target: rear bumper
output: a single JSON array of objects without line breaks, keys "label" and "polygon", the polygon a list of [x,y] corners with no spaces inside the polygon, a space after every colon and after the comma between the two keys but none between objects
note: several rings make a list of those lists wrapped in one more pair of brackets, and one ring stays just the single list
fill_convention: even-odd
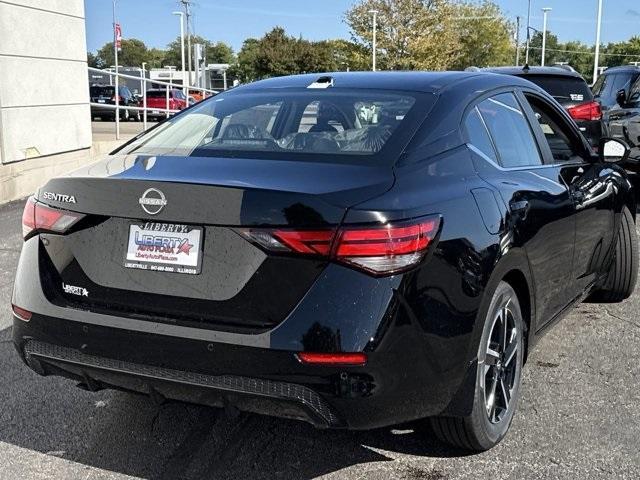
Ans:
[{"label": "rear bumper", "polygon": [[[14,317],[13,339],[18,352],[28,366],[41,375],[58,375],[74,379],[90,389],[117,388],[177,400],[215,406],[233,405],[242,410],[305,420],[319,427],[366,429],[395,424],[440,414],[465,415],[471,407],[475,377],[475,315],[447,309],[442,302],[422,295],[420,306],[433,312],[427,319],[412,308],[415,277],[400,276],[375,279],[337,265],[329,265],[289,316],[275,328],[264,333],[244,334],[180,326],[57,306],[48,301],[40,283],[39,266],[39,237],[34,237],[25,242],[17,271],[13,303],[34,313],[29,323]],[[305,365],[299,362],[294,352],[305,351],[366,351],[368,360],[365,366],[329,366]],[[433,259],[429,266],[437,279],[448,276]]]},{"label": "rear bumper", "polygon": [[31,369],[43,375],[54,374],[77,380],[83,388],[94,391],[106,388],[116,388],[149,395],[162,399],[166,398],[219,407],[234,405],[242,410],[265,414],[275,414],[285,417],[305,420],[320,428],[332,427],[337,428],[345,426],[343,421],[337,417],[333,409],[319,394],[307,387],[292,383],[229,375],[210,375],[139,364],[84,354],[80,351],[34,340],[28,340],[23,347],[24,360]]}]

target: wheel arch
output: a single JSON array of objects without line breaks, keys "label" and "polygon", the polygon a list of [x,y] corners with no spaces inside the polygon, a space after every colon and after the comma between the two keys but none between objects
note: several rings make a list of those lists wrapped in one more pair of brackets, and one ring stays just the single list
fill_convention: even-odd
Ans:
[{"label": "wheel arch", "polygon": [[500,281],[504,281],[510,285],[514,290],[518,298],[520,305],[526,330],[524,333],[525,347],[525,362],[527,358],[530,348],[533,346],[536,321],[536,305],[535,286],[529,266],[528,259],[524,250],[519,249],[513,249],[499,259],[496,264],[487,283],[482,304],[481,312],[485,312],[489,305],[492,293],[497,287]]},{"label": "wheel arch", "polygon": [[532,293],[529,284],[525,275],[520,269],[512,269],[504,276],[502,280],[509,284],[514,289],[519,301],[526,329],[524,333],[525,344],[524,359],[525,364],[527,360],[529,351],[529,335],[531,330],[532,308]]},{"label": "wheel arch", "polygon": [[534,346],[536,317],[535,287],[530,270],[527,256],[523,249],[513,248],[498,259],[485,285],[483,297],[478,310],[475,332],[470,343],[474,358],[470,361],[465,378],[449,404],[440,415],[458,417],[466,415],[471,411],[472,405],[468,398],[473,398],[477,365],[477,348],[479,344],[484,324],[484,317],[489,308],[492,299],[493,293],[501,281],[508,283],[515,291],[519,301],[527,330],[524,334],[525,349],[524,354],[525,362],[529,351]]}]

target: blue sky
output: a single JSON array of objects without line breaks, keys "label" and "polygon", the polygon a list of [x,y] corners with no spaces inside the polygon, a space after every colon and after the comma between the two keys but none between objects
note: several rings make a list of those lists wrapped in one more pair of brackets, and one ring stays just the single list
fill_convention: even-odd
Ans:
[{"label": "blue sky", "polygon": [[[342,20],[343,12],[355,2],[351,0],[325,0],[321,1],[297,0],[193,0],[194,26],[196,33],[214,41],[221,40],[231,44],[236,53],[246,37],[259,37],[276,25],[284,27],[289,34],[313,40],[329,38],[349,38],[349,30]],[[179,9],[179,2],[175,0],[117,0],[117,16],[122,28],[124,38],[139,38],[151,47],[164,47],[179,34],[179,19],[170,13]],[[541,29],[542,23],[541,7],[549,7],[553,9],[549,16],[548,29],[558,34],[562,41],[577,39],[590,44],[595,42],[595,23],[597,0],[532,0],[532,26]],[[625,40],[634,35],[640,35],[640,0],[604,0],[602,36],[602,42]],[[111,39],[112,0],[85,0],[87,39],[87,49],[95,51]],[[495,0],[512,20],[518,15],[526,18],[527,0]],[[523,27],[521,37],[525,36]]]}]

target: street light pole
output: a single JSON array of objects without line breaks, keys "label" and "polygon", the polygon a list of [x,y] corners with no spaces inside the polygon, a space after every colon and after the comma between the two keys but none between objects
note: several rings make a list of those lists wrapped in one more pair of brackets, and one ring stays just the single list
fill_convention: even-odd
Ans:
[{"label": "street light pole", "polygon": [[143,130],[147,130],[147,96],[146,92],[147,88],[146,75],[146,62],[142,62],[142,75],[143,79],[142,84],[142,93],[143,101],[142,99],[143,111]]},{"label": "street light pole", "polygon": [[116,19],[116,0],[113,0],[112,4],[113,12],[113,36],[114,52],[115,74],[115,93],[114,97],[115,101],[115,115],[116,136],[116,140],[120,140],[119,107],[119,88],[118,65],[118,47],[117,45],[118,37]]},{"label": "street light pole", "polygon": [[188,72],[188,76],[189,78],[188,82],[188,86],[191,86],[192,80],[191,76],[192,66],[191,36],[190,25],[190,15],[191,17],[190,8],[190,0],[180,0],[184,6],[185,10],[186,21],[187,43]]},{"label": "street light pole", "polygon": [[598,0],[598,5],[597,22],[596,33],[595,56],[594,61],[593,80],[593,84],[597,80],[598,74],[599,62],[600,40],[601,29],[602,9],[602,0]]},{"label": "street light pole", "polygon": [[543,34],[542,41],[541,62],[541,66],[545,66],[545,60],[546,42],[547,24],[547,20],[548,12],[552,10],[550,7],[544,7],[546,8],[542,8],[543,14]]},{"label": "street light pole", "polygon": [[528,0],[527,26],[526,37],[525,63],[525,65],[528,65],[529,61],[530,38],[530,26],[531,4],[531,0]]},{"label": "street light pole", "polygon": [[184,16],[183,12],[173,12],[174,15],[180,16],[180,25],[181,47],[181,56],[182,74],[183,92],[187,97],[187,83],[185,75],[185,59],[184,24]]},{"label": "street light pole", "polygon": [[377,18],[378,10],[372,10],[368,11],[373,15],[373,24],[372,59],[372,71],[376,71],[376,53],[377,47],[376,43],[377,23]]},{"label": "street light pole", "polygon": [[520,16],[516,16],[516,33],[515,37],[516,45],[516,54],[515,65],[519,67],[520,53],[520,49],[519,51],[520,43]]}]

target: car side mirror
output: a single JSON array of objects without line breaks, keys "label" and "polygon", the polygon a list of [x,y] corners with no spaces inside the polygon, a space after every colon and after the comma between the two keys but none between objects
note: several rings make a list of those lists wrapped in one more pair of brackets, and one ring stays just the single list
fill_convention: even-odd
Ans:
[{"label": "car side mirror", "polygon": [[602,162],[613,163],[622,163],[627,159],[630,153],[630,148],[628,144],[622,140],[606,137],[602,137],[599,143],[599,157]]},{"label": "car side mirror", "polygon": [[619,106],[623,108],[625,107],[626,103],[626,92],[623,88],[617,92],[616,97],[616,101]]}]

